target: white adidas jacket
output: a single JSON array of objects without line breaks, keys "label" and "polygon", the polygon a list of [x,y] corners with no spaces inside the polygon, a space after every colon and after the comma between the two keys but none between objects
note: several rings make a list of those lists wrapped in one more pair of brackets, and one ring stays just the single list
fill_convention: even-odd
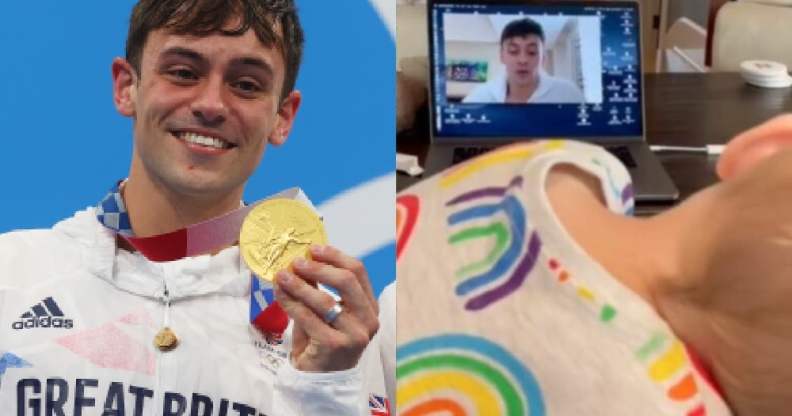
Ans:
[{"label": "white adidas jacket", "polygon": [[[290,327],[282,341],[263,339],[248,321],[250,273],[241,260],[236,247],[228,248],[214,256],[203,256],[162,263],[151,263],[139,255],[116,249],[115,236],[97,221],[93,209],[87,209],[47,230],[22,231],[0,235],[0,414],[20,416],[58,415],[205,416],[386,415],[387,411],[376,410],[386,393],[376,336],[355,369],[332,373],[304,373],[293,368],[287,358],[290,346]],[[171,327],[180,341],[173,351],[161,352],[153,345],[154,335],[164,326]]]}]

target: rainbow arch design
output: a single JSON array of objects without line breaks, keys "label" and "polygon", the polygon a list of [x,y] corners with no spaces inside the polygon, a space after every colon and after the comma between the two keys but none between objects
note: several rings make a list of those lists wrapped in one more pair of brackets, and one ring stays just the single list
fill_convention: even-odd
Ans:
[{"label": "rainbow arch design", "polygon": [[398,197],[396,203],[396,234],[397,244],[396,257],[398,261],[410,238],[417,221],[420,210],[420,199],[416,196],[411,194],[407,194]]},{"label": "rainbow arch design", "polygon": [[463,334],[443,334],[413,341],[397,349],[397,407],[401,416],[417,416],[437,414],[450,414],[454,416],[485,416],[494,415],[517,416],[545,416],[545,406],[540,387],[532,373],[517,359],[502,347],[492,342],[479,337]]},{"label": "rainbow arch design", "polygon": [[523,205],[515,196],[507,194],[511,188],[519,188],[522,183],[522,177],[514,177],[506,187],[489,187],[472,190],[456,197],[449,201],[446,206],[453,207],[459,204],[474,202],[484,198],[500,197],[500,201],[494,203],[473,205],[452,214],[448,218],[448,226],[456,226],[478,219],[491,217],[498,212],[506,213],[507,221],[497,220],[485,225],[467,227],[451,235],[448,240],[450,245],[458,245],[473,239],[494,238],[493,248],[481,259],[461,267],[456,273],[459,282],[454,290],[458,296],[473,296],[465,303],[465,308],[472,311],[480,310],[504,298],[519,288],[536,265],[542,242],[535,231],[526,237],[527,222]]}]

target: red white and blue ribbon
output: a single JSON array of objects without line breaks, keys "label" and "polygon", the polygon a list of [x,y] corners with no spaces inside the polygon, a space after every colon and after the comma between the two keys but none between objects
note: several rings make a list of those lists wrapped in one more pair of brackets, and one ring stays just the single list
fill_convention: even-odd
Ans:
[{"label": "red white and blue ribbon", "polygon": [[[136,237],[133,233],[129,216],[120,191],[120,186],[124,181],[119,181],[100,202],[97,207],[97,219],[105,226],[115,232],[149,260],[157,262],[170,261],[212,252],[237,243],[240,229],[245,217],[259,202],[276,197],[296,199],[306,203],[313,208],[312,204],[299,188],[291,188],[253,204],[246,205],[226,214],[176,231],[148,237]],[[251,274],[250,323],[266,336],[281,336],[288,324],[288,316],[274,298],[272,285]]]}]

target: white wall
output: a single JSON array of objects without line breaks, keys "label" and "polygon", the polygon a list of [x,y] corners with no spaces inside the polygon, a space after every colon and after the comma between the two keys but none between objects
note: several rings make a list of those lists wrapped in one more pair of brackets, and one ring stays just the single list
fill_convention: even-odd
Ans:
[{"label": "white wall", "polygon": [[601,47],[601,31],[599,18],[592,16],[578,17],[578,30],[580,42],[583,82],[585,86],[584,93],[587,102],[593,102],[600,103],[603,101],[602,88],[602,75],[601,70],[602,66]]},{"label": "white wall", "polygon": [[547,46],[548,64],[546,67],[554,69],[548,72],[558,77],[564,78],[573,81],[582,91],[584,88],[583,82],[579,82],[581,69],[579,61],[576,56],[579,53],[577,27],[575,22],[572,18],[565,26],[554,43]]}]

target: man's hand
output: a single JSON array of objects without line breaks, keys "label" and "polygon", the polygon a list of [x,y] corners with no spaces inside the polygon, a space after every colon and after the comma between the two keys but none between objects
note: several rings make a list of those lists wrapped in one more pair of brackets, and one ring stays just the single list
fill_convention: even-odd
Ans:
[{"label": "man's hand", "polygon": [[792,136],[792,117],[784,115],[736,137],[724,155],[718,170],[725,181],[686,204],[700,205],[682,241],[679,278],[667,281],[658,294],[661,311],[677,334],[702,355],[723,388],[727,400],[737,415],[789,416],[792,393],[792,152],[787,144]]},{"label": "man's hand", "polygon": [[[285,269],[276,275],[275,297],[294,322],[291,358],[294,367],[302,371],[325,372],[345,370],[355,366],[364,350],[378,329],[378,306],[372,290],[366,269],[361,262],[330,246],[313,246],[311,250],[312,260],[299,259],[293,263],[293,273]],[[343,310],[337,318],[328,325],[322,317],[337,303],[330,295],[316,287],[316,282],[336,289],[340,295]]]},{"label": "man's hand", "polygon": [[792,162],[792,154],[785,154],[716,190],[724,195],[711,209],[709,218],[702,217],[699,228],[691,231],[681,252],[685,275],[664,287],[660,295],[661,310],[676,333],[703,356],[726,393],[727,399],[737,415],[788,415],[792,394],[792,268],[792,200],[789,196],[792,175],[787,173]]},{"label": "man's hand", "polygon": [[547,180],[548,197],[565,228],[585,250],[619,280],[653,306],[683,341],[696,352],[713,373],[735,415],[788,416],[792,400],[792,274],[792,115],[784,115],[739,135],[727,147],[718,164],[718,172],[724,182],[699,192],[668,211],[648,219],[628,219],[608,211],[599,197],[601,185],[592,177],[573,167],[554,168]]}]

